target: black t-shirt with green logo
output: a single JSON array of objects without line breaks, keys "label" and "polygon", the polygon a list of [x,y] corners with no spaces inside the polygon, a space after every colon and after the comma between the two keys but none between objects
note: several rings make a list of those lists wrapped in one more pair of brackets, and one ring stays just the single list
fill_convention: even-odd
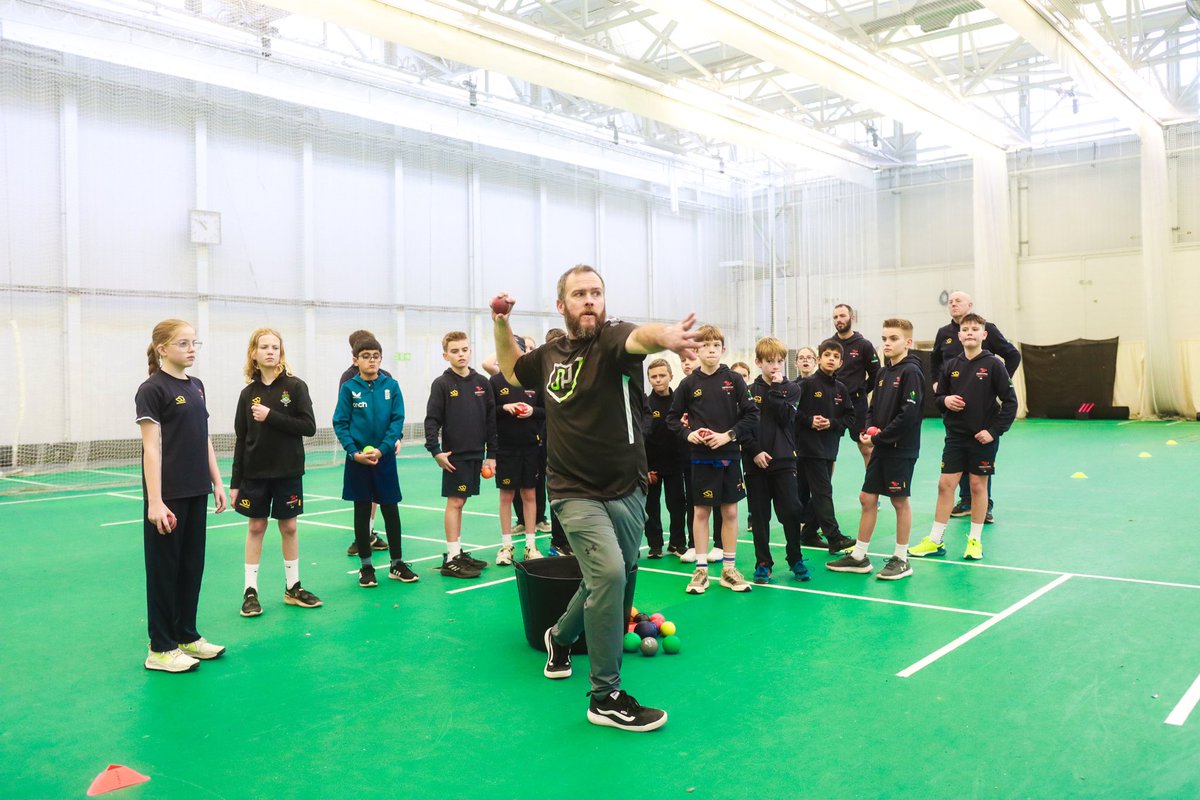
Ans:
[{"label": "black t-shirt with green logo", "polygon": [[625,344],[635,325],[617,320],[608,320],[594,337],[580,341],[562,337],[519,357],[513,373],[523,387],[541,387],[544,391],[547,429],[548,488],[551,498],[618,499],[646,486],[646,459],[641,428],[644,395],[642,362],[645,356],[626,353]]}]

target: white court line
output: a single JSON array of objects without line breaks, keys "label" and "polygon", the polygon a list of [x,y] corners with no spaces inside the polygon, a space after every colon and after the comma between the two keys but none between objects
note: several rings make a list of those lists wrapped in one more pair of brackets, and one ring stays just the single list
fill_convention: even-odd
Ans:
[{"label": "white court line", "polygon": [[122,499],[141,501],[144,498],[140,495],[135,495],[123,494],[119,492],[108,492],[107,495],[109,496],[116,497]]},{"label": "white court line", "polygon": [[[312,525],[350,531],[354,530],[353,526],[340,525],[328,523],[304,520],[302,516],[297,518],[298,520]],[[444,538],[438,539],[429,537],[425,537],[402,533],[402,540],[406,539],[443,544],[447,543]],[[499,544],[491,545],[480,545],[463,542],[462,546],[471,549],[487,549],[491,547],[499,547]]]},{"label": "white court line", "polygon": [[86,494],[69,495],[45,498],[35,498],[0,502],[0,506],[69,500],[111,496],[122,497],[111,492],[98,492]]},{"label": "white court line", "polygon": [[0,476],[0,480],[4,480],[19,483],[47,487],[56,487],[59,485],[49,483],[24,479],[20,479],[4,476]]},{"label": "white court line", "polygon": [[1166,426],[1172,426],[1180,424],[1181,424],[1186,420],[1176,420],[1166,424]]},{"label": "white court line", "polygon": [[[873,597],[825,591],[789,586],[769,584],[756,584],[755,588],[775,589],[872,602],[967,614],[988,617],[992,617],[993,613],[974,610]],[[639,572],[647,572],[679,576],[690,579],[690,574],[639,566]]]},{"label": "white court line", "polygon": [[[1200,589],[1200,584],[1194,584],[1122,577],[1068,572],[1060,570],[1052,570],[993,564],[971,561],[960,561],[942,558],[922,558],[912,562],[924,564],[988,569],[1049,575],[1077,577],[1089,579],[1160,586],[1172,588]],[[868,553],[868,555],[880,558],[891,558],[892,553]],[[803,550],[816,550],[827,552],[826,548],[803,546]],[[770,546],[782,548],[786,545],[782,543],[770,542]]]},{"label": "white court line", "polygon": [[99,469],[85,469],[84,472],[122,477],[130,479],[132,481],[141,479],[141,475],[138,473],[131,474]]},{"label": "white court line", "polygon": [[953,641],[915,663],[897,674],[898,677],[907,678],[941,658],[1018,611],[1068,580],[1073,576],[1062,575],[1058,578],[1044,586],[957,638]]},{"label": "white court line", "polygon": [[1195,680],[1165,720],[1165,724],[1181,726],[1185,723],[1189,715],[1200,700],[1200,675]]},{"label": "white court line", "polygon": [[1129,420],[1123,421],[1118,423],[1118,426],[1122,426],[1132,424],[1134,424],[1142,420]]},{"label": "white court line", "polygon": [[457,594],[478,589],[515,581],[515,575],[504,578],[487,582],[476,584],[461,588],[447,591],[446,594]]},{"label": "white court line", "polygon": [[[445,512],[445,507],[431,507],[406,504],[400,503],[398,507],[418,510],[422,510],[440,512]],[[461,512],[465,515],[480,516],[499,519],[499,513],[493,513],[470,511],[464,510]]]}]

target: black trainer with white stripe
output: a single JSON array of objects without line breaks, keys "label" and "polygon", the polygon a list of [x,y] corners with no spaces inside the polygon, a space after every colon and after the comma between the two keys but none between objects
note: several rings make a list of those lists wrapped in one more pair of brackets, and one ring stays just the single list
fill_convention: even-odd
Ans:
[{"label": "black trainer with white stripe", "polygon": [[647,732],[661,727],[667,722],[667,713],[663,710],[641,706],[632,696],[622,690],[616,690],[600,697],[592,696],[588,713],[588,718],[593,724],[637,732]]}]

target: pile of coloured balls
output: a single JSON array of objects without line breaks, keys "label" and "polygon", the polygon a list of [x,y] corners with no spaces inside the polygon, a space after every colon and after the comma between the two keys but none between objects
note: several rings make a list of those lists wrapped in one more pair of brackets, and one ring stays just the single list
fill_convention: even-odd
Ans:
[{"label": "pile of coloured balls", "polygon": [[661,613],[649,614],[641,613],[635,607],[630,610],[629,621],[624,641],[624,651],[631,653],[640,650],[645,657],[655,656],[660,648],[659,638],[662,637],[661,648],[666,654],[676,654],[680,652],[682,644],[680,639],[676,634],[676,627],[674,623],[666,620]]}]

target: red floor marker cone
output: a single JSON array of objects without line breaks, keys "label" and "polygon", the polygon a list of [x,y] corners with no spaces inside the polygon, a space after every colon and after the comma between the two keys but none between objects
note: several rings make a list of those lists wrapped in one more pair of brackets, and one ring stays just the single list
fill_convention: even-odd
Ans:
[{"label": "red floor marker cone", "polygon": [[143,775],[128,767],[121,765],[111,764],[94,779],[87,792],[87,796],[94,796],[150,781],[150,776]]}]

